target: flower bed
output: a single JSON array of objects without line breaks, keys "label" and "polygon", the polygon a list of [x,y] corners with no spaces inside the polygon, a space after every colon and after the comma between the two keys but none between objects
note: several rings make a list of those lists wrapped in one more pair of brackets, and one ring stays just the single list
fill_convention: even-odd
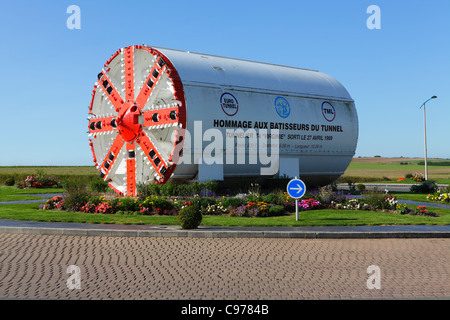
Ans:
[{"label": "flower bed", "polygon": [[57,188],[61,187],[61,182],[51,177],[46,177],[42,175],[38,174],[39,175],[33,175],[27,176],[27,177],[23,182],[19,182],[17,186],[17,187],[21,189],[42,188]]},{"label": "flower bed", "polygon": [[[39,207],[44,210],[55,210],[75,211],[87,213],[106,214],[164,215],[178,215],[181,209],[194,205],[203,215],[227,215],[235,217],[246,217],[253,218],[285,215],[295,211],[295,201],[285,193],[262,195],[251,193],[234,197],[202,197],[198,195],[191,197],[175,197],[149,196],[137,198],[127,197],[116,197],[108,199],[101,195],[95,195],[83,196],[78,193],[68,201],[72,204],[69,206],[62,197],[54,197],[48,200],[46,204]],[[412,209],[403,204],[399,204],[395,197],[378,193],[370,193],[360,198],[356,198],[350,195],[326,191],[320,191],[308,195],[306,199],[298,200],[298,211],[307,211],[321,209],[336,209],[380,211],[402,214],[430,216],[431,217],[438,216],[433,212],[429,211],[426,207],[420,206],[416,209]],[[74,198],[80,201],[74,203]]]},{"label": "flower bed", "polygon": [[62,197],[60,196],[56,196],[52,198],[47,200],[45,204],[41,204],[39,207],[39,209],[45,210],[49,210],[56,209],[63,210],[64,208],[64,202]]},{"label": "flower bed", "polygon": [[331,202],[331,208],[340,209],[361,210],[390,212],[399,214],[418,215],[433,217],[439,217],[436,213],[428,210],[425,206],[419,206],[415,209],[410,208],[404,204],[398,203],[397,198],[389,194],[384,195],[377,193],[372,193],[358,199],[351,196],[344,197],[340,197],[339,200]]},{"label": "flower bed", "polygon": [[437,192],[433,194],[429,194],[427,197],[428,200],[440,202],[450,203],[450,193],[448,192],[437,191]]}]

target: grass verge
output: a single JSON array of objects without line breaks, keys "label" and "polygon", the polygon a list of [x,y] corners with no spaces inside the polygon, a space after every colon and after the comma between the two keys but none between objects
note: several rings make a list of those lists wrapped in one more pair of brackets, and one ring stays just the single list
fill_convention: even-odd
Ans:
[{"label": "grass verge", "polygon": [[[435,208],[429,208],[441,217],[431,217],[403,215],[386,212],[379,212],[348,210],[313,210],[300,212],[299,217],[299,221],[295,221],[295,214],[290,214],[285,216],[261,218],[249,218],[222,216],[203,216],[202,225],[207,226],[265,227],[280,226],[348,226],[371,225],[446,225],[450,224],[450,210]],[[176,216],[160,216],[91,214],[87,213],[43,210],[38,210],[38,204],[9,204],[0,206],[0,219],[30,220],[34,221],[57,222],[71,222],[101,224],[128,224],[133,225],[137,224],[160,225],[178,225],[179,223]]]},{"label": "grass verge", "polygon": [[7,186],[0,186],[0,201],[7,201],[26,200],[30,200],[47,198],[49,197],[45,197],[39,196],[39,194],[54,193],[62,193],[64,189],[58,188],[53,188],[31,189],[20,189],[15,187]]}]

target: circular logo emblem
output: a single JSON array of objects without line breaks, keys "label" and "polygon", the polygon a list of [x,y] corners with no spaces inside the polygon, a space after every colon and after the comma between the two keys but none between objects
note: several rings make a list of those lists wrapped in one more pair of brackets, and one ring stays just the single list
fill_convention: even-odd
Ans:
[{"label": "circular logo emblem", "polygon": [[290,112],[290,106],[288,102],[285,98],[281,97],[277,97],[275,100],[275,103],[274,103],[276,111],[280,117],[285,118],[286,118],[289,116]]},{"label": "circular logo emblem", "polygon": [[335,109],[332,105],[332,104],[326,101],[322,103],[322,113],[324,117],[328,122],[332,122],[335,118],[336,114]]},{"label": "circular logo emblem", "polygon": [[239,107],[237,99],[231,94],[226,92],[221,95],[220,100],[221,107],[225,114],[229,116],[234,116],[238,111]]}]

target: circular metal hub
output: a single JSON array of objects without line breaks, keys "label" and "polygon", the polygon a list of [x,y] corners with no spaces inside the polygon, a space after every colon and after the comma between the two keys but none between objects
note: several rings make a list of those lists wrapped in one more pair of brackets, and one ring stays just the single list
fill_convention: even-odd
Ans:
[{"label": "circular metal hub", "polygon": [[142,125],[140,123],[140,119],[142,114],[140,109],[135,101],[127,101],[121,106],[119,114],[116,120],[116,123],[118,127],[118,130],[124,141],[129,142],[136,140],[140,133],[142,129]]},{"label": "circular metal hub", "polygon": [[146,46],[131,46],[119,50],[106,62],[102,71],[98,74],[89,109],[89,138],[94,162],[102,178],[119,194],[136,196],[138,184],[165,183],[172,175],[177,163],[178,156],[182,149],[183,143],[181,138],[182,130],[186,128],[186,112],[184,92],[178,73],[170,61],[159,51]]}]

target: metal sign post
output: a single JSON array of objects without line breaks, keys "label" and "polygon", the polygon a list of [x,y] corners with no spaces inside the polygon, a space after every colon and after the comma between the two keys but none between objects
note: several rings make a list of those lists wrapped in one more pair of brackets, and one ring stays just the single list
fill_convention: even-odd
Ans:
[{"label": "metal sign post", "polygon": [[306,192],[306,186],[304,182],[296,177],[294,179],[290,180],[288,184],[287,185],[287,192],[289,196],[295,199],[296,217],[296,221],[300,220],[299,219],[298,199],[302,197],[303,197]]}]

